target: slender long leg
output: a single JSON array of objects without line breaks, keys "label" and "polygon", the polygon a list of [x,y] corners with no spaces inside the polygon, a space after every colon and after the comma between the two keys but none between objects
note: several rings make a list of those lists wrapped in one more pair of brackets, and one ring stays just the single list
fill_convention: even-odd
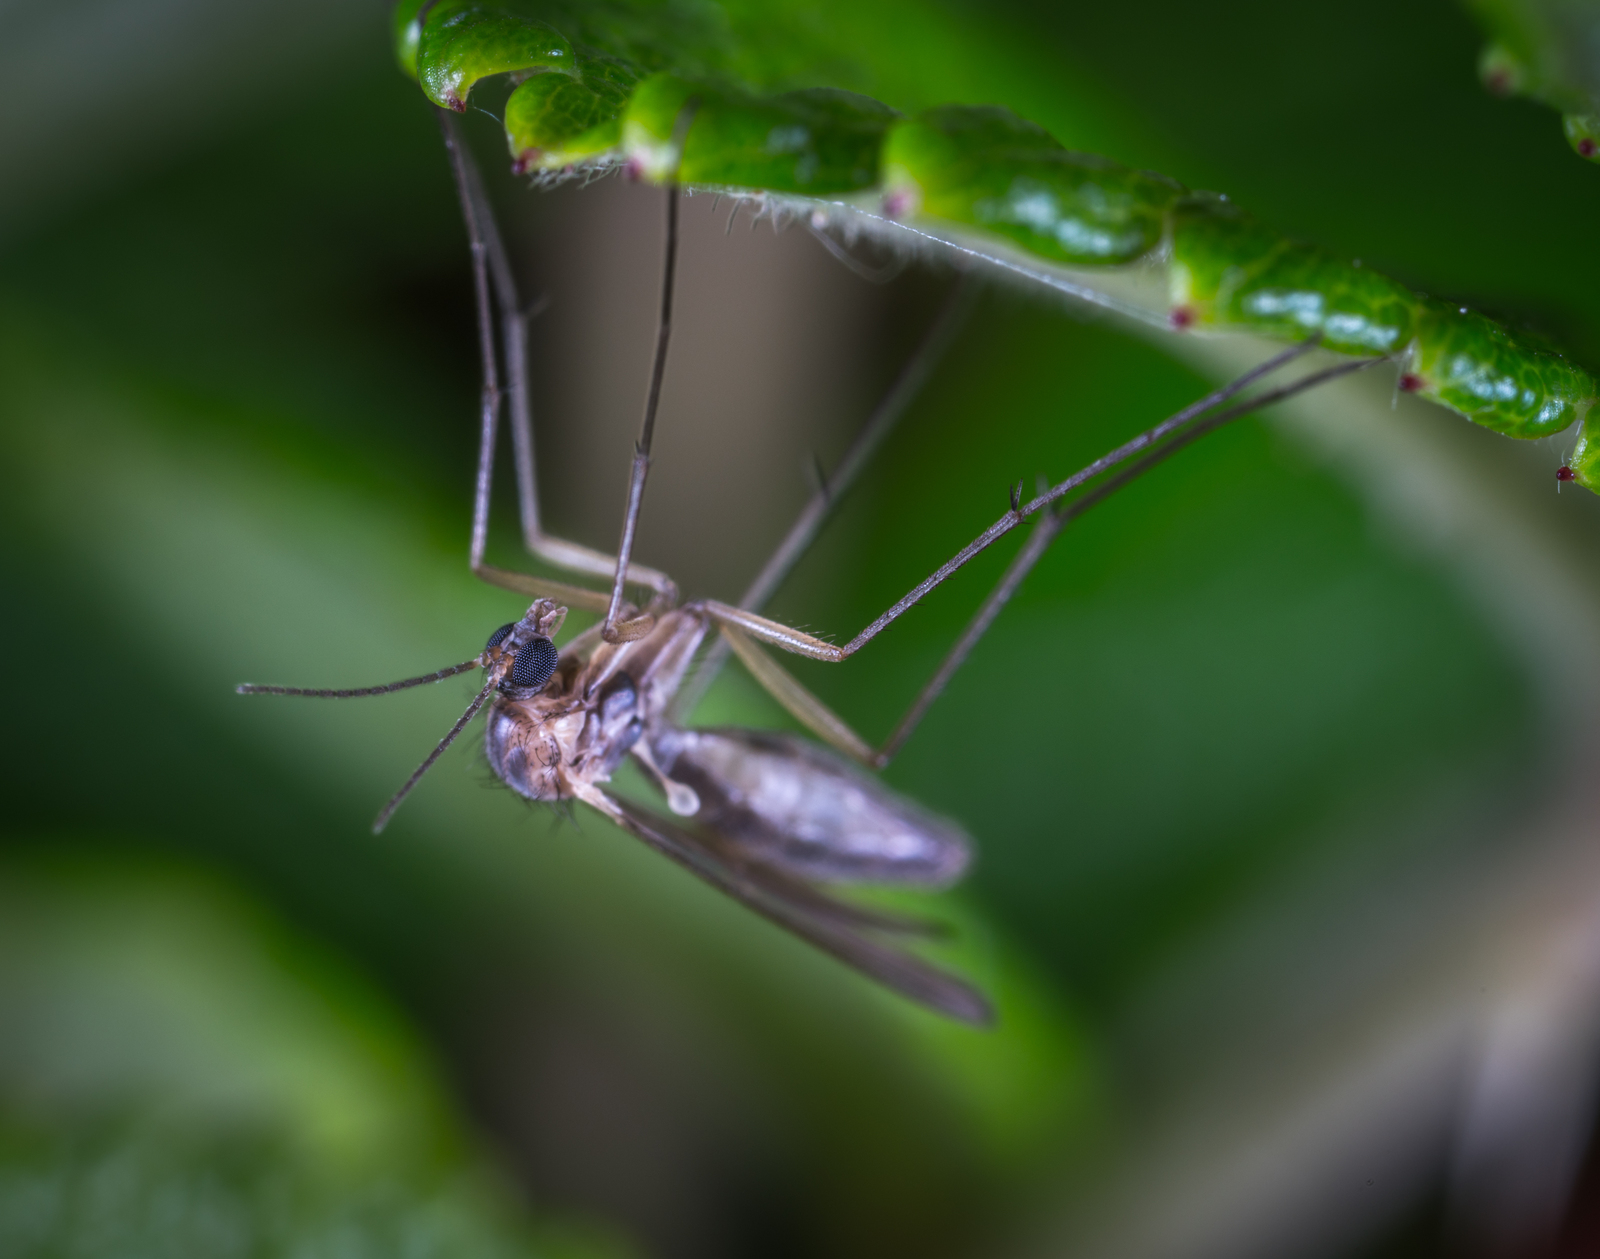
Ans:
[{"label": "slender long leg", "polygon": [[477,576],[488,583],[497,587],[537,598],[552,599],[568,607],[603,615],[609,606],[609,597],[602,592],[568,583],[480,563],[474,570]]},{"label": "slender long leg", "polygon": [[[857,435],[832,475],[819,478],[819,485],[771,556],[741,597],[739,607],[760,612],[801,559],[837,506],[923,387],[970,314],[981,284],[975,272],[966,270],[952,286],[933,322]],[[724,663],[730,651],[728,641],[720,639],[712,645],[694,676],[680,689],[672,704],[672,720],[680,722],[688,717]]]},{"label": "slender long leg", "polygon": [[[1010,511],[842,647],[833,649],[835,659],[847,659],[972,559],[1031,516],[1134,455],[1150,449],[1185,423],[1191,422],[1205,408],[1198,403],[1104,456],[1024,505],[1014,505]],[[1283,400],[1345,374],[1362,370],[1384,360],[1375,358],[1338,364],[1229,408],[1206,429]],[[1211,396],[1218,401],[1232,396],[1240,390],[1238,381]],[[1303,343],[1265,366],[1272,367],[1292,354],[1310,348],[1310,343]],[[1160,459],[1139,465],[1144,470]],[[1172,452],[1163,448],[1161,458]],[[1266,367],[1250,374],[1252,379]]]},{"label": "slender long leg", "polygon": [[655,423],[670,343],[678,235],[679,189],[675,183],[666,189],[666,216],[661,301],[656,349],[639,437],[635,449],[610,601],[604,620],[603,637],[608,642],[620,642],[642,637],[654,622],[649,616],[622,620],[625,578],[634,543],[650,461]]},{"label": "slender long leg", "polygon": [[724,606],[706,608],[709,615],[718,622],[722,639],[768,693],[806,728],[830,745],[862,764],[873,766],[878,758],[875,750],[862,739],[846,721],[831,710],[749,637],[745,627],[728,618]]},{"label": "slender long leg", "polygon": [[871,765],[882,769],[897,754],[933,703],[939,697],[1031,569],[1036,564],[1070,518],[1066,512],[1053,508],[1043,513],[1012,562],[932,676],[915,698],[905,714],[881,747],[872,755]]},{"label": "slender long leg", "polygon": [[[975,289],[963,294],[953,291],[943,311],[859,436],[833,478],[820,487],[741,600],[739,608],[758,612],[814,539],[832,506],[850,485],[923,383],[969,309]],[[1315,346],[1316,337],[1286,350],[1217,389],[1075,475],[1084,480],[1144,448]],[[725,638],[714,644],[700,670],[674,701],[673,720],[685,720],[726,658],[732,644]],[[988,539],[990,543],[1003,534],[1004,530]]]},{"label": "slender long leg", "polygon": [[[526,357],[527,314],[519,297],[510,263],[477,167],[453,114],[439,112],[471,247],[484,386],[470,558],[474,572],[492,585],[562,600],[573,606],[602,613],[610,604],[604,595],[583,588],[501,569],[484,563],[501,398],[508,394],[523,541],[531,554],[557,568],[587,576],[611,578],[617,569],[616,557],[545,533],[540,522]],[[626,580],[649,589],[666,606],[676,602],[676,587],[666,575],[643,566],[629,565]],[[494,318],[498,313],[507,382],[502,392],[494,348]]]},{"label": "slender long leg", "polygon": [[[964,564],[1030,516],[1051,508],[881,750],[873,752],[849,727],[769,658],[752,665],[751,672],[794,717],[836,748],[876,769],[888,763],[1062,527],[1203,435],[1235,419],[1343,375],[1359,371],[1385,360],[1375,358],[1338,364],[1219,411],[1205,412],[1313,344],[1309,341],[1277,357],[1113,451],[1022,505],[1014,494],[1012,510],[844,646],[839,646],[754,613],[710,600],[694,605],[718,624],[733,650],[744,659],[759,651],[752,639],[810,659],[833,663],[847,659]],[[1143,455],[1078,498],[1062,504],[1064,496],[1099,475],[1117,469],[1135,455]]]},{"label": "slender long leg", "polygon": [[475,482],[474,510],[468,560],[475,573],[481,567],[487,536],[493,461],[501,399],[488,274],[488,246],[475,197],[475,168],[469,166],[470,156],[455,120],[440,110],[441,124],[456,180],[469,239],[474,287],[475,313],[481,361],[480,446]]},{"label": "slender long leg", "polygon": [[1247,404],[1200,419],[1161,446],[1076,499],[1057,503],[1042,514],[1031,534],[996,585],[874,757],[874,767],[883,768],[895,756],[1004,607],[1065,525],[1179,450],[1246,412]]}]

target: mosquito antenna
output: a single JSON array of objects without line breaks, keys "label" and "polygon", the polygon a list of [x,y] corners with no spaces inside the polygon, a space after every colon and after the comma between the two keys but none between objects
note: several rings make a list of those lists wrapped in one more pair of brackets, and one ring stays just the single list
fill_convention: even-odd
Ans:
[{"label": "mosquito antenna", "polygon": [[619,632],[618,621],[623,604],[625,582],[632,552],[649,464],[655,424],[670,342],[678,235],[679,189],[675,183],[667,188],[665,237],[661,303],[656,350],[639,438],[636,445],[610,603],[603,622],[603,636],[607,642],[626,641],[627,633]]},{"label": "mosquito antenna", "polygon": [[265,694],[338,699],[362,697],[385,694],[437,682],[481,666],[480,659],[475,658],[429,674],[373,687],[346,689],[303,688],[261,684],[240,684],[235,688],[237,694]]},{"label": "mosquito antenna", "polygon": [[417,783],[465,728],[483,705],[495,688],[496,683],[492,678],[480,691],[465,711],[435,748],[418,767],[382,809],[374,820],[371,831],[375,834],[381,833],[399,806]]}]

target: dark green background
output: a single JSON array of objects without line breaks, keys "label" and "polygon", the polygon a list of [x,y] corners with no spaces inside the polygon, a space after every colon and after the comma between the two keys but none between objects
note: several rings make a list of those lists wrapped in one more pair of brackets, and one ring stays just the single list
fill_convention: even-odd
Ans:
[{"label": "dark green background", "polygon": [[[1502,845],[1560,750],[1529,672],[1450,572],[1370,516],[1359,493],[1266,423],[1253,420],[1211,438],[1070,530],[981,647],[887,778],[970,828],[982,860],[946,911],[965,925],[954,959],[1000,990],[1005,1025],[988,1040],[910,1012],[684,880],[582,812],[568,824],[493,789],[475,748],[457,748],[381,840],[366,832],[371,813],[465,702],[465,684],[334,710],[238,700],[241,679],[359,685],[460,660],[516,608],[465,573],[475,385],[465,247],[435,125],[417,89],[392,67],[376,5],[369,17],[329,26],[324,51],[243,94],[208,76],[186,103],[207,125],[180,133],[135,96],[103,103],[120,154],[106,179],[60,173],[95,156],[92,132],[64,127],[0,238],[0,303],[7,887],[46,907],[106,881],[143,896],[137,870],[201,867],[330,960],[290,976],[315,989],[336,964],[386,1010],[383,1035],[438,1073],[476,1149],[526,1192],[534,1246],[688,1255],[991,1254],[1061,1220],[1221,1060],[1243,1073],[1339,1010],[1340,990],[1317,979],[1369,892]],[[1460,9],[1440,4],[933,6],[794,11],[891,105],[1000,99],[1077,144],[1229,194],[1267,220],[1433,291],[1541,326],[1593,366],[1600,353],[1593,226],[1600,173],[1572,159],[1550,112],[1482,95],[1473,71],[1479,38]],[[1026,293],[997,289],[775,613],[848,634],[996,516],[1010,481],[1066,472],[1197,395],[1207,382],[1153,348]],[[846,668],[800,673],[871,737],[887,729],[1010,552],[1001,547]],[[946,277],[908,274],[882,300],[867,373],[886,381]],[[44,1146],[92,1122],[39,1099],[21,1075],[0,1096]],[[723,719],[776,720],[735,676],[708,706]],[[1267,1008],[1255,975],[1274,968],[1312,1011]],[[1594,504],[1570,495],[1574,529],[1598,524]],[[1403,1227],[1405,1203],[1369,1230]]]}]

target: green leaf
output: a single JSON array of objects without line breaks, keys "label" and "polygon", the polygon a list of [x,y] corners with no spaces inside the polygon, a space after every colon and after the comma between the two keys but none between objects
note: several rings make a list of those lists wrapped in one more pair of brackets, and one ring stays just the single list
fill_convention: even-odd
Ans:
[{"label": "green leaf", "polygon": [[396,23],[402,27],[398,52],[402,65],[413,69],[424,91],[435,104],[461,113],[472,89],[483,78],[502,73],[551,72],[576,75],[578,71],[572,45],[556,30],[525,15],[517,6],[478,3],[473,0],[441,0],[427,8],[420,24],[408,4],[396,13]]},{"label": "green leaf", "polygon": [[1480,58],[1479,73],[1487,89],[1499,95],[1526,95],[1562,112],[1565,135],[1574,152],[1588,161],[1600,162],[1600,64],[1592,53],[1600,31],[1600,7],[1591,0],[1465,0],[1491,37]]},{"label": "green leaf", "polygon": [[622,112],[641,74],[636,67],[618,58],[584,52],[580,54],[581,74],[573,76],[546,74],[532,76],[512,92],[505,106],[505,129],[516,173],[559,168],[596,160],[622,142]]},{"label": "green leaf", "polygon": [[1042,128],[998,107],[947,106],[927,111],[889,133],[884,156],[886,204],[895,218],[918,215],[994,232],[1039,257],[1068,264],[1100,265],[1130,262],[1160,246],[1167,212],[1184,190],[1173,181],[1129,169],[1109,160],[1067,150]]},{"label": "green leaf", "polygon": [[[622,163],[637,177],[758,199],[762,206],[916,248],[935,240],[1002,264],[1043,287],[1058,285],[1161,327],[1250,333],[1279,341],[1317,336],[1336,353],[1387,355],[1405,363],[1403,387],[1506,436],[1540,438],[1585,418],[1600,395],[1595,378],[1554,352],[1457,303],[1436,303],[1364,267],[1282,237],[1217,197],[1185,197],[1181,185],[1098,157],[1070,152],[1042,128],[1002,108],[942,106],[905,120],[871,98],[825,86],[770,94],[730,80],[736,67],[756,64],[782,33],[728,7],[722,16],[733,41],[695,50],[685,33],[651,48],[651,59],[673,69],[626,83],[638,39],[611,41],[589,14],[650,11],[644,6],[573,8],[527,0],[514,10],[487,0],[451,0],[426,11],[416,43],[417,73],[431,100],[462,111],[473,83],[494,72],[572,74],[582,87],[521,87],[527,97],[506,115],[506,133],[516,168],[553,178]],[[547,22],[566,21],[610,57],[581,65]],[[1105,268],[1137,261],[1149,278],[1166,269],[1165,286],[1139,285]],[[406,61],[417,23],[408,6],[397,17],[399,56]],[[1600,469],[1584,459],[1562,474],[1600,492]],[[709,79],[689,68],[720,57],[730,73]]]}]

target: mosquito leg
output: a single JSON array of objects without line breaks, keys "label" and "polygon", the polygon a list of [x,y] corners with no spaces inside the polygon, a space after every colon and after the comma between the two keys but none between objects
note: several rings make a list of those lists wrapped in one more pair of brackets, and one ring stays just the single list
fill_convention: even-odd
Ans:
[{"label": "mosquito leg", "polygon": [[[850,485],[923,383],[969,310],[975,287],[964,295],[953,291],[942,313],[852,447],[831,482],[823,486],[804,509],[779,547],[740,602],[741,609],[760,610],[816,536],[833,504]],[[1078,475],[1086,478],[1119,462],[1207,410],[1223,402],[1317,344],[1315,337],[1285,350],[1218,389],[1103,458]],[[730,647],[726,639],[718,639],[698,672],[674,703],[673,719],[684,721],[726,659]],[[1008,525],[976,549],[982,549],[1013,526]],[[956,568],[972,557],[957,557]]]},{"label": "mosquito leg", "polygon": [[501,395],[494,343],[494,324],[488,273],[488,245],[479,211],[478,181],[465,142],[454,119],[439,110],[441,125],[456,181],[469,240],[474,286],[475,312],[481,360],[480,447],[476,477],[469,561],[475,573],[481,568],[487,538],[494,451],[497,437]]},{"label": "mosquito leg", "polygon": [[[831,477],[822,478],[818,488],[796,517],[791,527],[739,601],[740,608],[760,612],[802,558],[834,510],[923,387],[970,314],[981,284],[974,272],[966,271],[955,282],[931,325],[853,441]],[[673,700],[672,720],[679,723],[688,717],[725,662],[731,648],[724,638],[713,643],[699,669]]]},{"label": "mosquito leg", "polygon": [[475,570],[477,576],[489,584],[525,595],[554,600],[570,608],[602,614],[608,609],[610,601],[606,593],[573,584],[480,563]]},{"label": "mosquito leg", "polygon": [[875,767],[876,753],[851,727],[765,652],[738,626],[723,620],[719,626],[723,639],[761,685],[793,716],[822,740],[863,765]]},{"label": "mosquito leg", "polygon": [[[1203,435],[1239,417],[1341,376],[1370,367],[1382,359],[1359,360],[1333,366],[1208,415],[1206,404],[1235,397],[1241,388],[1287,359],[1281,356],[1136,438],[1021,506],[1015,495],[1011,511],[847,644],[838,646],[755,613],[712,601],[692,605],[718,624],[722,634],[759,682],[794,716],[829,744],[875,768],[882,768],[900,748],[1002,608],[1066,523],[1093,507]],[[1050,509],[880,751],[873,752],[847,725],[756,646],[756,640],[811,659],[834,663],[847,659],[966,562],[1027,517]],[[1073,500],[1061,502],[1064,496],[1098,475],[1115,469],[1115,474]]]},{"label": "mosquito leg", "polygon": [[[555,567],[583,575],[610,578],[617,569],[615,557],[544,533],[539,518],[526,357],[527,314],[520,301],[510,263],[477,167],[453,114],[439,112],[472,252],[477,321],[483,362],[484,389],[470,559],[474,573],[490,583],[518,591],[566,600],[572,606],[603,613],[610,604],[604,596],[582,588],[499,569],[484,563],[501,397],[509,393],[513,444],[524,542],[531,553]],[[657,600],[669,606],[676,601],[676,587],[664,574],[641,566],[628,566],[627,581],[651,589]],[[498,312],[507,385],[502,393],[494,348],[494,316]]]},{"label": "mosquito leg", "polygon": [[[494,266],[494,257],[505,258],[492,218],[487,219],[491,245],[491,275],[499,302],[519,508],[524,544],[530,553],[558,568],[588,576],[612,578],[617,566],[617,557],[546,533],[542,528],[537,492],[536,459],[526,353],[528,315],[520,304],[509,265]],[[650,589],[664,607],[677,603],[677,587],[667,575],[644,565],[628,564],[627,582]]]},{"label": "mosquito leg", "polygon": [[633,548],[649,465],[655,424],[670,342],[678,231],[679,191],[675,183],[666,189],[666,219],[661,302],[656,350],[639,438],[636,444],[610,602],[604,620],[603,637],[608,642],[620,642],[642,637],[653,623],[653,618],[622,619],[625,578]]},{"label": "mosquito leg", "polygon": [[996,585],[875,756],[875,768],[883,768],[893,759],[1021,584],[1065,525],[1185,446],[1244,413],[1244,405],[1200,420],[1182,431],[1170,441],[1077,499],[1055,505],[1041,516],[1032,533]]},{"label": "mosquito leg", "polygon": [[[747,610],[711,600],[696,604],[720,624],[731,624],[759,640],[792,653],[831,663],[841,661],[854,654],[966,563],[1030,517],[1097,476],[1108,472],[1134,455],[1150,449],[1219,402],[1235,396],[1246,385],[1293,355],[1305,352],[1314,343],[1304,342],[1125,443],[1023,505],[1015,494],[1009,511],[851,640],[841,647]],[[1334,377],[1364,368],[1382,360],[1372,359],[1338,365],[1252,399],[1212,417],[1207,428],[1284,399]],[[1154,464],[1140,463],[1141,470]]]},{"label": "mosquito leg", "polygon": [[[1293,354],[1310,349],[1314,342],[1305,342],[1149,430],[1062,481],[1026,504],[1014,502],[1010,510],[953,557],[899,600],[843,647],[832,648],[840,660],[852,655],[972,559],[1030,517],[1139,453],[1154,449],[1157,457],[1134,464],[1141,474],[1188,441],[1160,446],[1160,442],[1197,418],[1218,401],[1233,397],[1248,383]],[[1220,424],[1281,401],[1343,375],[1363,370],[1386,359],[1372,358],[1338,364],[1240,403],[1204,420],[1201,432],[1208,432]],[[1109,483],[1119,488],[1133,478],[1119,476]],[[1098,489],[1092,496],[1094,502],[1103,501]],[[773,645],[784,646],[776,638]]]},{"label": "mosquito leg", "polygon": [[995,588],[986,599],[883,745],[873,756],[872,767],[882,769],[895,756],[991,625],[1001,610],[1065,525],[1069,518],[1065,512],[1052,509],[1043,513],[1026,541]]},{"label": "mosquito leg", "polygon": [[932,324],[831,475],[806,504],[784,538],[740,600],[741,607],[758,611],[775,593],[805,553],[840,500],[846,494],[923,387],[971,312],[981,282],[970,270],[956,280]]}]

